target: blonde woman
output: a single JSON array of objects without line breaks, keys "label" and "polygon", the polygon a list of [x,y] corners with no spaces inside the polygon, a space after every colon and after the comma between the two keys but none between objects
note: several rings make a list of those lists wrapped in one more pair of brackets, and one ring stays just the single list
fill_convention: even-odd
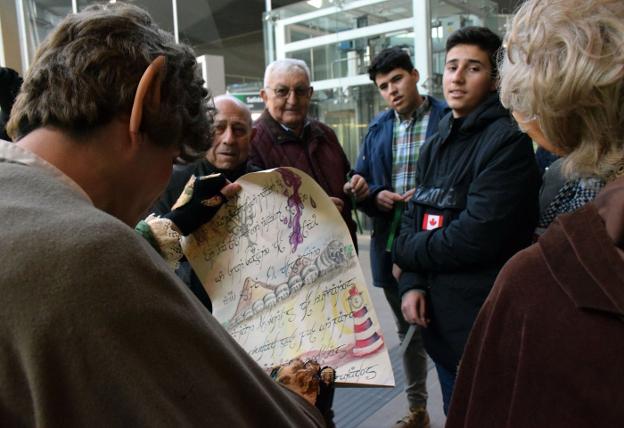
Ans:
[{"label": "blonde woman", "polygon": [[558,217],[536,244],[513,257],[503,269],[474,326],[461,363],[446,427],[615,427],[624,424],[624,219],[624,47],[624,2],[620,0],[529,0],[518,10],[506,39],[507,51],[501,67],[501,97],[503,104],[511,110],[520,127],[545,149],[565,155],[563,170],[571,178],[601,176],[608,184],[594,201],[574,213]]}]

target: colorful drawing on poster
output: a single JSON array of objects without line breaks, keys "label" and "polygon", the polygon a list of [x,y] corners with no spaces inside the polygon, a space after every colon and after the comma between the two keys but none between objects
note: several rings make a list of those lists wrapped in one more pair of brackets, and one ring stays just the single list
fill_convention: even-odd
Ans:
[{"label": "colorful drawing on poster", "polygon": [[211,221],[183,242],[184,251],[212,300],[214,315],[237,341],[259,364],[267,368],[287,362],[295,357],[317,359],[320,364],[336,367],[338,383],[381,385],[393,386],[394,380],[386,346],[348,230],[332,201],[310,177],[292,167],[244,175],[238,181],[243,188],[237,197],[227,203]]}]

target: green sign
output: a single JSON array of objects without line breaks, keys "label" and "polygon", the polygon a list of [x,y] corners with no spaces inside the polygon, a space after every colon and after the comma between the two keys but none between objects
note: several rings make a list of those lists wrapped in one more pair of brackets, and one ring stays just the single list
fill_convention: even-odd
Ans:
[{"label": "green sign", "polygon": [[229,95],[231,95],[245,103],[249,108],[253,112],[260,112],[265,109],[265,105],[262,99],[258,93],[234,93]]}]

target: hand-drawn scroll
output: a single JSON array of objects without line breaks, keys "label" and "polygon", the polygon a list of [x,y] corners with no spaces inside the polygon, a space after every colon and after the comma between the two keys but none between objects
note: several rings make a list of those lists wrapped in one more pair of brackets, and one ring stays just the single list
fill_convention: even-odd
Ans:
[{"label": "hand-drawn scroll", "polygon": [[184,252],[204,286],[213,303],[213,314],[236,340],[258,363],[266,368],[285,363],[296,357],[316,359],[320,364],[336,367],[338,383],[394,386],[393,373],[384,340],[348,230],[335,206],[316,182],[304,173],[294,168],[278,168],[273,170],[247,174],[239,179],[242,191],[225,205],[212,220],[183,241]]}]

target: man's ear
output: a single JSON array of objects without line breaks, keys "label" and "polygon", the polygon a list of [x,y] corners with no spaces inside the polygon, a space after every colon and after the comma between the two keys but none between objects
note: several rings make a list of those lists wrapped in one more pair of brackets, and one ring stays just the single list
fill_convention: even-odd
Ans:
[{"label": "man's ear", "polygon": [[266,106],[267,103],[267,99],[268,97],[265,89],[263,87],[261,90],[260,88],[259,94]]},{"label": "man's ear", "polygon": [[136,91],[130,118],[129,128],[130,136],[133,141],[138,137],[143,117],[143,110],[155,112],[160,108],[161,96],[161,85],[166,73],[166,62],[165,57],[161,55],[154,59],[148,67],[141,78]]},{"label": "man's ear", "polygon": [[414,68],[411,72],[410,74],[412,74],[415,78],[417,83],[419,82],[420,76],[418,70]]},{"label": "man's ear", "polygon": [[499,83],[498,79],[491,77],[492,81],[490,87],[490,92],[494,92],[498,89]]}]

